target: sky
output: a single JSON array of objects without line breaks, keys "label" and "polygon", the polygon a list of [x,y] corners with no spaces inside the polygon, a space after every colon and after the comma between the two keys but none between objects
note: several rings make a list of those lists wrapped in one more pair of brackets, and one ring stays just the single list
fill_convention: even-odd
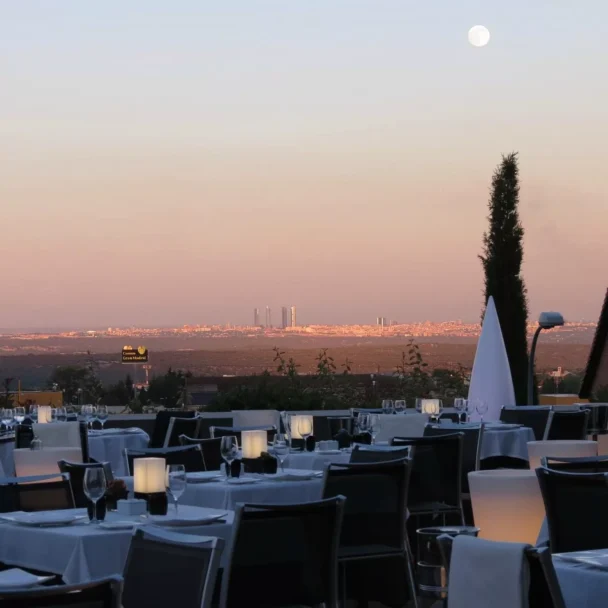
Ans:
[{"label": "sky", "polygon": [[[479,261],[492,173],[504,153],[520,152],[521,217],[525,232],[524,274],[532,317],[544,310],[559,310],[569,320],[597,319],[606,287],[608,252],[608,113],[608,3],[603,0],[513,0],[507,3],[482,0],[177,0],[98,1],[0,0],[0,327],[88,327],[252,322],[253,308],[271,306],[278,321],[281,305],[297,305],[299,323],[373,323],[378,315],[401,321],[478,320],[483,302],[483,277]],[[474,49],[466,39],[470,26],[485,24],[492,36],[488,46]]]}]

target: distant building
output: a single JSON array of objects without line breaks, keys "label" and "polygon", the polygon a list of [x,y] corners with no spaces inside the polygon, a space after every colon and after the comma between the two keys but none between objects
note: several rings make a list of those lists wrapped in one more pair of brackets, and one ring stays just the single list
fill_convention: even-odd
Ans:
[{"label": "distant building", "polygon": [[271,328],[272,326],[271,312],[271,308],[268,306],[266,306],[265,313],[265,325],[267,328]]},{"label": "distant building", "polygon": [[281,316],[282,320],[281,327],[284,329],[288,327],[288,311],[287,307],[283,306],[281,312]]},{"label": "distant building", "polygon": [[382,328],[388,326],[387,319],[384,317],[377,317],[377,323],[376,321],[377,326],[382,327]]},{"label": "distant building", "polygon": [[258,308],[254,308],[253,319],[253,324],[255,327],[259,327],[260,325],[260,319],[259,310]]},{"label": "distant building", "polygon": [[291,327],[295,327],[297,326],[296,313],[296,308],[295,306],[291,306],[290,313],[291,311]]}]

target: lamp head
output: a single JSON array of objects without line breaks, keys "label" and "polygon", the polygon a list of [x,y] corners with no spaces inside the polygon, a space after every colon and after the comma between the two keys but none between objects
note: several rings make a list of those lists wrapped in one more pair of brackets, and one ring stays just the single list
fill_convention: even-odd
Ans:
[{"label": "lamp head", "polygon": [[556,312],[542,312],[539,317],[538,324],[544,329],[550,329],[559,326],[563,326],[565,322],[563,317],[560,313]]}]

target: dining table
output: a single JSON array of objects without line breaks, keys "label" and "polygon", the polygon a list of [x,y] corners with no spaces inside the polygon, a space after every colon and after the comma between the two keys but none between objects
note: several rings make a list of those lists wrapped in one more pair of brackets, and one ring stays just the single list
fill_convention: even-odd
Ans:
[{"label": "dining table", "polygon": [[167,516],[128,516],[114,512],[107,512],[104,525],[89,523],[85,508],[46,512],[49,516],[69,514],[75,519],[74,523],[63,525],[25,525],[8,520],[20,514],[8,513],[0,515],[0,561],[8,565],[42,571],[60,575],[66,584],[80,584],[114,575],[122,575],[128,554],[134,529],[143,526],[159,526],[181,533],[223,538],[227,544],[220,564],[224,565],[229,555],[234,519],[234,511],[212,509],[181,505],[176,517],[174,506],[169,506]]},{"label": "dining table", "polygon": [[582,551],[569,553],[553,554],[552,559],[564,600],[566,608],[605,608],[608,601],[608,549]]}]

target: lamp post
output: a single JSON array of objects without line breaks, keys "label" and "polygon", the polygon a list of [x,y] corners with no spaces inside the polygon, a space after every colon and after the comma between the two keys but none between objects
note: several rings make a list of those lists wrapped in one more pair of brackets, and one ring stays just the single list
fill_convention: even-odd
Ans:
[{"label": "lamp post", "polygon": [[564,318],[559,312],[544,312],[541,313],[538,321],[539,325],[533,337],[529,359],[528,372],[528,404],[534,405],[534,364],[536,347],[540,333],[544,329],[551,329],[555,327],[564,325]]}]

